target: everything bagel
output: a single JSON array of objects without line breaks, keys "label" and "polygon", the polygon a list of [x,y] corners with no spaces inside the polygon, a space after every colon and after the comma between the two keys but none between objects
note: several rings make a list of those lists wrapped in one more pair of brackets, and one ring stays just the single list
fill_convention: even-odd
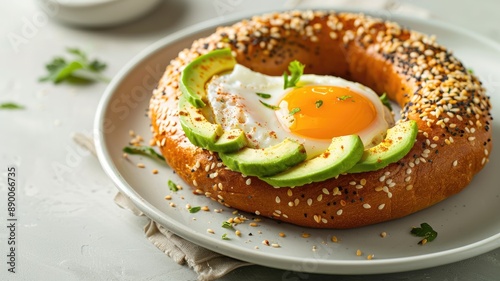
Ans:
[{"label": "everything bagel", "polygon": [[[492,149],[490,103],[479,80],[465,68],[463,64],[444,47],[435,42],[434,38],[401,27],[397,24],[358,14],[317,11],[294,11],[257,16],[226,27],[219,27],[212,35],[195,41],[192,46],[182,51],[167,67],[151,100],[149,112],[154,139],[168,163],[184,181],[193,187],[195,193],[204,195],[228,207],[299,225],[318,228],[352,228],[399,218],[433,205],[462,190],[485,165]],[[183,69],[195,59],[215,49],[230,48],[237,62],[257,72],[269,75],[282,75],[291,61],[297,60],[304,64],[306,73],[337,76],[366,85],[379,94],[386,93],[389,98],[401,106],[401,120],[415,120],[418,127],[416,141],[409,153],[397,162],[375,171],[343,174],[337,177],[296,187],[276,188],[257,178],[229,170],[222,162],[218,154],[193,145],[187,138],[179,121],[180,76]]]}]

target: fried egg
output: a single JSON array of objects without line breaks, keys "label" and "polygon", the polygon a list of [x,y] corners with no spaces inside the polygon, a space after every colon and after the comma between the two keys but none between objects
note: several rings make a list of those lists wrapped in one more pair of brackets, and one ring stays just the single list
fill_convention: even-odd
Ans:
[{"label": "fried egg", "polygon": [[284,80],[282,76],[270,76],[255,72],[241,65],[237,64],[231,73],[215,76],[207,84],[207,98],[212,109],[214,121],[220,124],[226,131],[237,127],[245,132],[250,146],[254,148],[264,148],[278,143],[287,138],[296,140],[304,145],[308,158],[315,157],[327,149],[333,137],[354,134],[359,135],[366,149],[372,147],[384,139],[387,130],[394,122],[390,113],[381,102],[377,94],[372,90],[358,83],[348,81],[338,77],[307,74],[300,77],[300,82],[294,87],[283,90]]}]

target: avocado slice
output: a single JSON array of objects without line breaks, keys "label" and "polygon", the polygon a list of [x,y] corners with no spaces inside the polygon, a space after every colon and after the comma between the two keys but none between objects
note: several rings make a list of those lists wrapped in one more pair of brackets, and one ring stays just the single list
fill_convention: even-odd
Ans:
[{"label": "avocado slice", "polygon": [[246,147],[236,152],[230,153],[219,153],[219,156],[227,167],[234,171],[238,171],[245,175],[262,177],[276,174],[288,169],[306,159],[306,152],[303,145],[292,139],[286,138],[285,140],[275,145],[262,149],[258,149]]},{"label": "avocado slice", "polygon": [[224,131],[220,124],[216,124],[209,122],[203,114],[202,109],[196,107],[187,101],[185,97],[181,96],[179,99],[179,115],[180,123],[187,138],[195,145],[216,152],[231,152],[236,151],[247,145],[246,137],[243,131],[239,129],[235,129]]},{"label": "avocado slice", "polygon": [[216,74],[231,70],[236,64],[236,60],[232,55],[230,49],[219,49],[210,52],[195,59],[184,68],[181,74],[180,83],[180,87],[181,91],[185,97],[191,104],[197,108],[200,108],[206,106],[204,100],[206,99],[205,86],[208,80],[212,78]]},{"label": "avocado slice", "polygon": [[378,170],[390,164],[398,161],[408,153],[414,145],[418,131],[418,126],[414,120],[410,120],[396,124],[393,128],[388,129],[386,137],[381,143],[364,151],[364,153],[360,161],[346,172],[351,173],[357,173]]},{"label": "avocado slice", "polygon": [[261,179],[273,186],[279,187],[290,186],[288,187],[299,186],[314,182],[323,181],[327,179],[332,178],[344,172],[352,167],[360,160],[363,154],[364,147],[362,142],[358,135],[349,135],[333,138],[331,143],[327,150],[318,156],[309,160],[305,161],[290,169],[274,176],[266,177],[261,177]]}]

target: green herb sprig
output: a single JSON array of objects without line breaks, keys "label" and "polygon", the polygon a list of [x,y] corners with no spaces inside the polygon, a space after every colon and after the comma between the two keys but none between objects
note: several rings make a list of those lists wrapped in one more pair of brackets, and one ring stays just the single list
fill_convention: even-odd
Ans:
[{"label": "green herb sprig", "polygon": [[191,207],[187,210],[191,213],[196,213],[201,210],[201,207],[199,206],[193,206],[195,207]]},{"label": "green herb sprig", "polygon": [[288,67],[288,71],[290,72],[290,77],[287,72],[284,72],[283,77],[284,75],[284,89],[290,88],[291,87],[295,87],[298,82],[299,82],[300,78],[303,74],[304,69],[305,65],[296,60],[295,60],[290,63]]},{"label": "green herb sprig", "polygon": [[67,52],[73,57],[69,60],[62,57],[55,57],[51,62],[47,63],[45,67],[49,73],[45,76],[40,78],[39,81],[43,82],[50,81],[56,84],[58,84],[64,81],[74,84],[78,84],[94,82],[96,81],[109,82],[109,79],[101,74],[106,68],[106,64],[96,59],[92,60],[89,60],[86,54],[78,48],[66,48]]},{"label": "green herb sprig", "polygon": [[266,107],[273,110],[277,110],[281,108],[278,106],[271,105],[262,101],[263,100],[259,100],[260,103]]},{"label": "green herb sprig", "polygon": [[24,109],[24,106],[15,103],[9,102],[5,102],[7,103],[1,103],[0,105],[0,109],[5,110],[17,110]]},{"label": "green herb sprig", "polygon": [[123,152],[130,154],[139,154],[147,156],[158,160],[165,161],[165,158],[160,154],[155,151],[152,147],[148,146],[127,146],[123,148]]},{"label": "green herb sprig", "polygon": [[412,234],[419,237],[423,237],[423,239],[417,244],[423,245],[427,243],[427,242],[431,242],[436,238],[438,234],[430,225],[426,223],[422,223],[419,227],[413,227],[411,231],[411,235]]},{"label": "green herb sprig", "polygon": [[392,111],[392,108],[389,98],[388,98],[386,93],[384,93],[379,97],[383,105],[387,107],[388,109]]},{"label": "green herb sprig", "polygon": [[168,181],[168,186],[171,191],[177,192],[180,189],[176,186],[178,185],[176,184],[171,180]]}]

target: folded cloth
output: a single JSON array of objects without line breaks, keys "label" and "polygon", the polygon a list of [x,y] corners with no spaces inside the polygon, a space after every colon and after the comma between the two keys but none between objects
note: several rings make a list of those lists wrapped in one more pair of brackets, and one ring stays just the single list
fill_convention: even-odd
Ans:
[{"label": "folded cloth", "polygon": [[[186,265],[193,269],[198,275],[199,281],[210,281],[220,278],[230,272],[239,267],[253,264],[231,258],[214,252],[197,245],[178,236],[153,220],[149,219],[148,223],[144,226],[144,231],[148,240],[177,263],[182,265]],[[130,211],[137,216],[147,216],[135,206],[131,200],[118,191],[114,199],[115,203],[119,206]],[[93,140],[89,137],[80,133],[75,133],[72,138],[77,144],[86,149],[94,155],[96,155]]]}]

